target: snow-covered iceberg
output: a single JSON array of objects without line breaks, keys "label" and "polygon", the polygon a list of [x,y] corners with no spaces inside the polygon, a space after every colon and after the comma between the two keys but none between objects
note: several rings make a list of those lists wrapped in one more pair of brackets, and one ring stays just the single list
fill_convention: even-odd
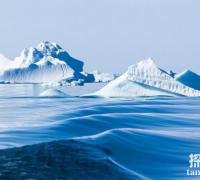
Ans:
[{"label": "snow-covered iceberg", "polygon": [[138,63],[131,66],[130,66],[126,72],[115,80],[111,82],[107,85],[98,91],[90,95],[93,95],[91,96],[112,97],[126,97],[149,96],[174,96],[178,95],[183,96],[200,96],[200,91],[196,90],[185,85],[177,81],[169,74],[165,71],[157,67],[153,60],[151,58],[144,60],[143,60]]},{"label": "snow-covered iceberg", "polygon": [[199,75],[195,73],[190,70],[186,70],[181,73],[176,75],[176,80],[187,86],[197,90],[200,90],[200,77]]},{"label": "snow-covered iceberg", "polygon": [[8,70],[6,69],[0,77],[0,80],[23,83],[36,83],[55,82],[64,79],[66,79],[70,81],[82,79],[85,81],[94,81],[93,77],[89,76],[88,74],[82,73],[84,64],[83,62],[72,57],[63,49],[57,44],[46,41],[38,44],[36,48],[31,47],[29,48],[25,48],[21,53],[19,57],[15,58],[12,64]]}]

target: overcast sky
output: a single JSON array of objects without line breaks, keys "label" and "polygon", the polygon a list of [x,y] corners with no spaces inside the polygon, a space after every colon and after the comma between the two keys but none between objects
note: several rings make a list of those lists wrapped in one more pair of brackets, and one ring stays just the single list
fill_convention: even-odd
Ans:
[{"label": "overcast sky", "polygon": [[74,57],[84,61],[86,70],[98,69],[103,71],[112,72],[124,72],[128,66],[144,58],[152,57],[161,68],[172,69],[178,72],[187,68],[200,73],[200,0],[7,0],[5,1],[0,1],[0,52],[10,58],[17,56],[24,47],[34,46],[42,41],[47,40],[56,42],[70,53]]}]

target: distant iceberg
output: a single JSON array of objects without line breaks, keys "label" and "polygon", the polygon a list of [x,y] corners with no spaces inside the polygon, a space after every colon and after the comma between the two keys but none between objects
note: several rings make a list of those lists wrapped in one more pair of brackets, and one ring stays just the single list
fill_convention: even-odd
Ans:
[{"label": "distant iceberg", "polygon": [[109,82],[113,80],[117,77],[117,75],[108,73],[106,73],[95,70],[96,71],[91,72],[91,74],[93,74],[95,82]]},{"label": "distant iceberg", "polygon": [[138,63],[131,66],[130,66],[126,72],[115,80],[111,82],[107,85],[98,91],[90,95],[93,95],[91,96],[112,97],[127,97],[150,96],[200,96],[200,91],[196,90],[185,85],[178,81],[165,71],[157,67],[153,60],[150,57],[149,59],[143,60]]},{"label": "distant iceberg", "polygon": [[46,90],[39,95],[41,97],[71,97],[71,96],[65,93],[64,92],[57,89],[48,89]]},{"label": "distant iceberg", "polygon": [[[83,67],[84,63],[82,61],[75,59],[69,55],[66,51],[61,48],[58,44],[46,41],[41,43],[35,48],[31,47],[29,48],[25,48],[21,53],[19,57],[15,58],[13,62],[6,68],[0,77],[0,81],[8,81],[20,83],[36,83],[55,82],[63,79],[67,79],[69,81],[77,80],[81,79],[88,82],[94,81],[94,77],[86,73],[83,73]],[[3,66],[8,63],[3,62]]]}]

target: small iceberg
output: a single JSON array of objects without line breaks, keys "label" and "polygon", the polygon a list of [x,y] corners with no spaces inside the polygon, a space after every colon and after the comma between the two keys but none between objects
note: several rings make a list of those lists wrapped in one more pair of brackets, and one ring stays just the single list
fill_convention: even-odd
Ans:
[{"label": "small iceberg", "polygon": [[57,89],[48,89],[46,90],[39,95],[41,97],[71,97],[71,96],[65,93],[64,92]]},{"label": "small iceberg", "polygon": [[93,74],[95,81],[96,82],[103,82],[103,83],[112,81],[112,80],[116,79],[117,75],[108,73],[102,72],[96,70],[91,73],[92,74]]}]

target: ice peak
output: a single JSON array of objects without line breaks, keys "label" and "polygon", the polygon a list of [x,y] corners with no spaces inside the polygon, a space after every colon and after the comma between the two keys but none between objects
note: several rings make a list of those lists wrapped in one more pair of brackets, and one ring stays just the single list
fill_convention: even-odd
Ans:
[{"label": "ice peak", "polygon": [[152,58],[149,58],[142,60],[136,64],[137,68],[146,68],[157,67],[153,59]]},{"label": "ice peak", "polygon": [[48,41],[44,41],[40,43],[37,45],[37,47],[38,49],[43,48],[50,48],[54,47],[55,48],[62,49],[57,43]]},{"label": "ice peak", "polygon": [[154,60],[150,57],[149,58],[142,60],[139,62],[138,63],[151,64],[155,65],[155,64]]},{"label": "ice peak", "polygon": [[64,51],[57,43],[48,41],[44,41],[40,43],[39,43],[36,48],[37,50],[42,52],[43,54],[47,56],[48,55],[53,55],[57,54],[61,51]]},{"label": "ice peak", "polygon": [[199,76],[199,75],[188,69],[185,70],[177,75],[176,78],[177,79],[185,78],[188,77],[186,78],[190,77]]},{"label": "ice peak", "polygon": [[129,65],[128,72],[131,72],[135,70],[140,71],[146,71],[153,70],[157,70],[159,69],[156,65],[153,59],[152,58],[149,58],[142,60],[137,63],[130,66]]}]

